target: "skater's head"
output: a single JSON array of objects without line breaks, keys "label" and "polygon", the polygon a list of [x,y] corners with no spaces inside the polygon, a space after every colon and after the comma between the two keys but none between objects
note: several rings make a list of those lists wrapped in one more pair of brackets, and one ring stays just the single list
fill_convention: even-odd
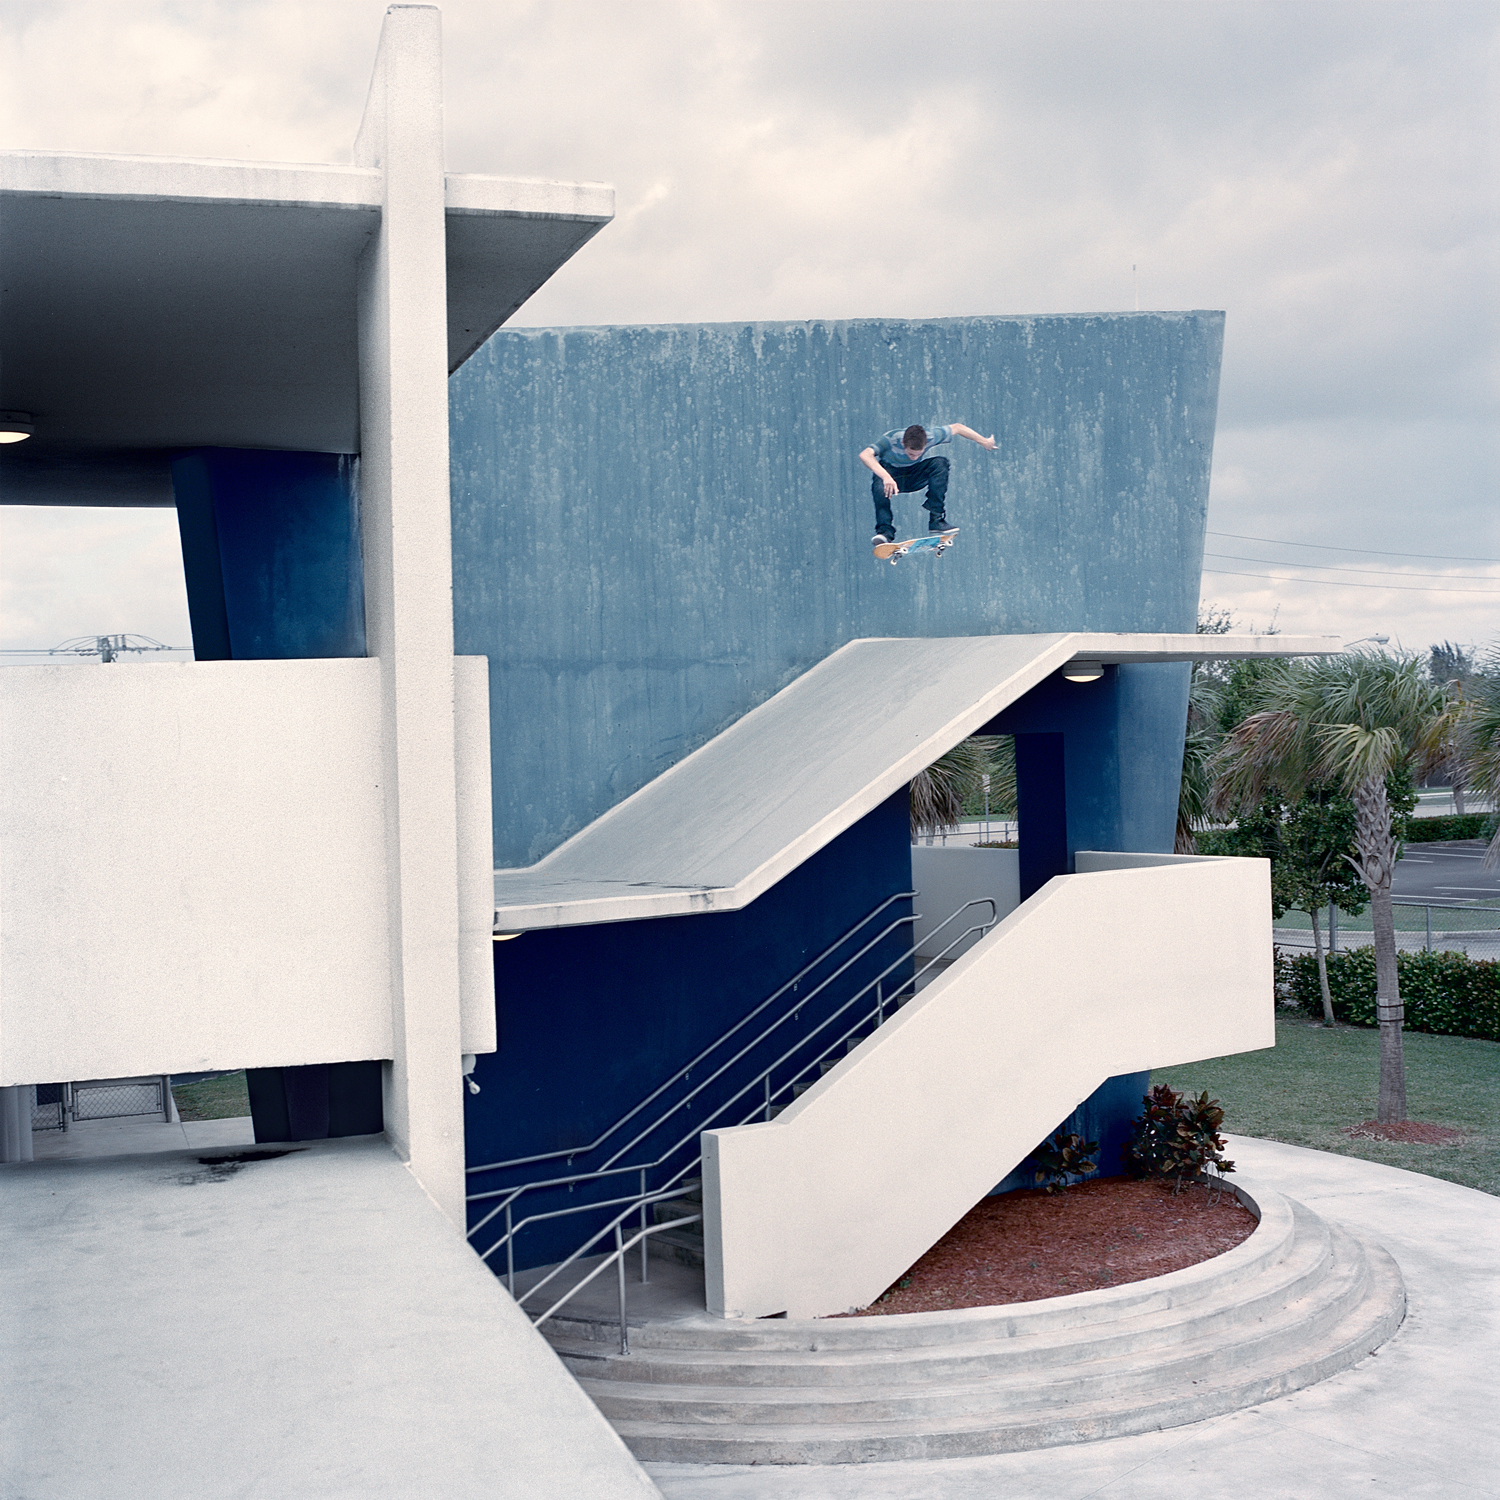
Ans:
[{"label": "skater's head", "polygon": [[903,446],[909,456],[915,458],[923,452],[927,444],[927,433],[924,427],[919,424],[912,424],[906,428],[902,436]]}]

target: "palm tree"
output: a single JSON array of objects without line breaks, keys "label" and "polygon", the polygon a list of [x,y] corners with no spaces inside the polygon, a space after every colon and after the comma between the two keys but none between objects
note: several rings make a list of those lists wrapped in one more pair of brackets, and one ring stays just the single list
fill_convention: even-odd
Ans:
[{"label": "palm tree", "polygon": [[1430,681],[1419,658],[1369,651],[1319,659],[1283,661],[1266,673],[1257,687],[1258,709],[1231,732],[1215,758],[1215,779],[1211,804],[1217,815],[1231,816],[1255,806],[1268,791],[1278,790],[1289,800],[1299,800],[1315,782],[1338,782],[1354,800],[1356,819],[1354,864],[1370,895],[1377,978],[1377,1007],[1381,1064],[1377,1119],[1386,1124],[1407,1118],[1402,1027],[1391,891],[1397,849],[1386,779],[1402,770],[1421,775],[1441,756],[1457,713],[1447,689]]},{"label": "palm tree", "polygon": [[1191,855],[1197,852],[1195,833],[1210,821],[1209,802],[1212,787],[1211,760],[1221,738],[1215,724],[1221,707],[1216,683],[1203,663],[1194,663],[1191,680],[1174,847],[1174,854]]},{"label": "palm tree", "polygon": [[1003,814],[1014,810],[1015,780],[1013,751],[1007,756],[1010,743],[1007,738],[991,742],[978,737],[964,740],[911,780],[910,787],[911,839],[957,830],[966,803],[980,793],[983,775],[992,775],[991,804],[994,811]]},{"label": "palm tree", "polygon": [[[1458,736],[1464,780],[1470,788],[1493,799],[1493,804],[1500,808],[1500,644],[1490,649],[1483,674],[1473,686],[1473,695]],[[1500,862],[1500,821],[1486,851],[1483,868],[1490,869]]]}]

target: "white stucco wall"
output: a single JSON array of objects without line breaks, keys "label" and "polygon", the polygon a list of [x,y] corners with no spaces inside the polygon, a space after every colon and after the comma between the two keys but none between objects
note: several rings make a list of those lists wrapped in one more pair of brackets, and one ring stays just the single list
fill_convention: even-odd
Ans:
[{"label": "white stucco wall", "polygon": [[7,668],[0,675],[0,1084],[385,1057],[392,1051],[384,807],[380,762],[380,669],[372,659]]},{"label": "white stucco wall", "polygon": [[817,1316],[866,1305],[924,1253],[1072,1110],[1109,1076],[1275,1045],[1268,862],[1260,860],[1187,860],[1056,877],[773,1121],[703,1133],[708,1306],[727,1316]]}]

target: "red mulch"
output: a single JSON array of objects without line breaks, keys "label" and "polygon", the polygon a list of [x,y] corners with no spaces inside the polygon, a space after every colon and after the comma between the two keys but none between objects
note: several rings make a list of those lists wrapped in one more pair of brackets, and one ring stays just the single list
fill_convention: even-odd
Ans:
[{"label": "red mulch", "polygon": [[1382,1124],[1373,1119],[1348,1128],[1345,1133],[1352,1137],[1410,1143],[1437,1145],[1450,1145],[1460,1143],[1467,1139],[1462,1131],[1427,1123],[1409,1120],[1401,1122]]},{"label": "red mulch", "polygon": [[1119,1177],[1069,1187],[1061,1196],[1050,1196],[1041,1190],[1024,1190],[984,1199],[870,1307],[846,1316],[870,1316],[1023,1302],[1146,1279],[1201,1262],[1220,1254],[1249,1237],[1257,1219],[1229,1191],[1213,1194],[1203,1185],[1190,1186],[1174,1197],[1169,1185]]}]

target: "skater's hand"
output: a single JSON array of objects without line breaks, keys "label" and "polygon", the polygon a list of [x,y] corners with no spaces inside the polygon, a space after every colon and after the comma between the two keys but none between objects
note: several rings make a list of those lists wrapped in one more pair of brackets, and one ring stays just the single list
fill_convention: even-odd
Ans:
[{"label": "skater's hand", "polygon": [[992,451],[997,448],[997,444],[993,435],[986,437],[981,435],[977,439],[978,444],[988,450]]},{"label": "skater's hand", "polygon": [[895,496],[898,492],[898,487],[897,482],[888,474],[883,477],[883,490],[885,498],[889,500]]}]

